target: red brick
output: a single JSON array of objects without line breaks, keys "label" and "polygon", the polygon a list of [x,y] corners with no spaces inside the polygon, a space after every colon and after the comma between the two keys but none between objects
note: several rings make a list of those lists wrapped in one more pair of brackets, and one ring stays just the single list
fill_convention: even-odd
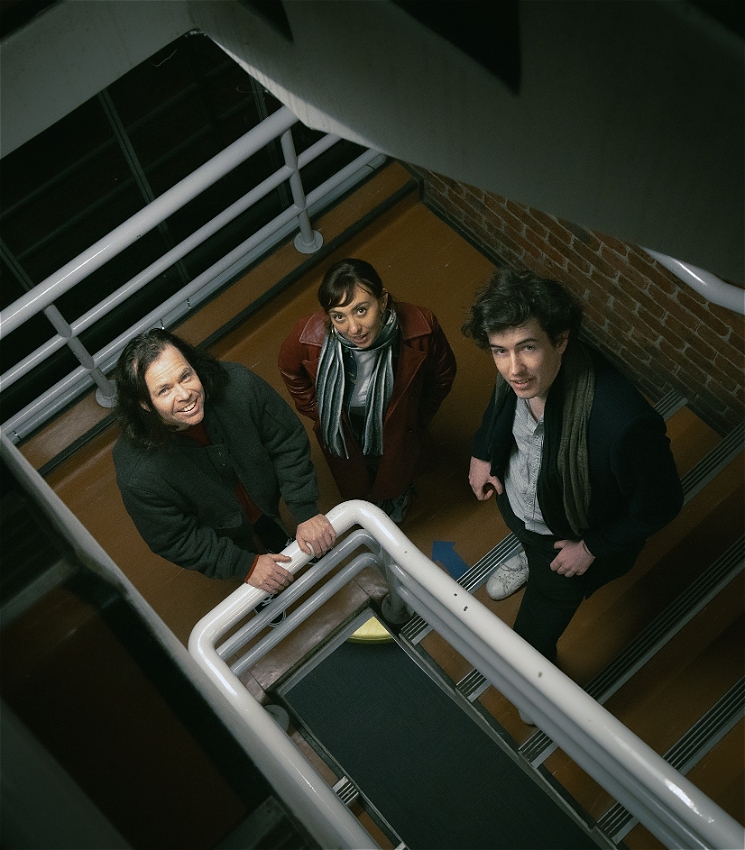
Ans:
[{"label": "red brick", "polygon": [[703,352],[699,346],[704,346],[701,342],[699,345],[691,344],[686,348],[686,356],[689,360],[697,365],[701,369],[708,374],[714,376],[715,372],[715,368],[714,364],[718,353],[708,348]]},{"label": "red brick", "polygon": [[567,230],[578,240],[593,250],[597,250],[600,246],[600,241],[595,233],[573,222],[563,219],[558,219],[559,224]]},{"label": "red brick", "polygon": [[735,385],[741,385],[744,379],[743,370],[741,361],[733,362],[728,358],[717,352],[713,362],[712,367],[720,370],[732,380]]},{"label": "red brick", "polygon": [[686,362],[680,366],[680,374],[686,377],[686,383],[692,387],[698,392],[701,387],[705,386],[708,378],[708,372],[700,368],[687,359]]},{"label": "red brick", "polygon": [[593,231],[598,240],[609,248],[617,253],[621,256],[626,257],[630,249],[629,243],[624,242],[608,234]]},{"label": "red brick", "polygon": [[728,328],[724,336],[714,333],[710,327],[700,321],[696,331],[696,336],[712,347],[721,350],[725,348],[729,348],[735,351],[742,351],[742,341],[733,336],[731,328]]},{"label": "red brick", "polygon": [[575,253],[577,252],[571,252],[568,256],[567,270],[578,276],[583,278],[589,274],[591,270],[591,266],[589,262]]},{"label": "red brick", "polygon": [[569,245],[572,240],[572,234],[554,217],[532,207],[529,210],[531,218],[541,224],[549,231],[555,234],[563,244]]},{"label": "red brick", "polygon": [[689,328],[684,324],[680,322],[670,313],[665,313],[663,329],[663,335],[667,336],[668,332],[675,334],[678,338],[687,339],[691,345],[699,348],[703,351],[709,352],[710,356],[713,358],[715,351],[696,335],[692,334]]},{"label": "red brick", "polygon": [[631,245],[628,254],[628,258],[629,264],[638,269],[643,274],[649,277],[656,276],[657,269],[661,268],[655,259],[640,247]]},{"label": "red brick", "polygon": [[525,224],[522,219],[514,215],[506,209],[500,209],[498,214],[503,222],[510,225],[517,231],[523,233],[525,232]]},{"label": "red brick", "polygon": [[[526,232],[532,234],[536,240],[546,241],[550,235],[550,231],[548,230],[530,215],[525,215],[527,216],[523,219],[526,230]],[[562,249],[566,251],[567,245]]]},{"label": "red brick", "polygon": [[[529,235],[524,235],[516,232],[507,225],[504,230],[516,243],[522,246],[526,253],[543,263],[547,261],[562,270],[566,260],[563,254],[555,249],[546,242],[539,240],[534,241]],[[546,270],[540,273],[545,276],[550,273]]]},{"label": "red brick", "polygon": [[504,199],[504,205],[507,210],[518,218],[522,220],[529,214],[527,206],[518,203],[510,199]]},{"label": "red brick", "polygon": [[616,313],[609,313],[607,319],[607,324],[608,330],[613,338],[618,341],[627,339],[631,333],[632,325]]},{"label": "red brick", "polygon": [[593,253],[588,247],[575,240],[573,247],[575,251],[593,265],[594,268],[612,280],[616,278],[618,274],[617,270],[612,267],[597,254]]},{"label": "red brick", "polygon": [[[625,273],[629,273],[630,267],[625,252],[616,251],[605,244],[601,243],[599,252],[601,257],[613,267]],[[639,279],[646,280],[646,277],[642,275]]]},{"label": "red brick", "polygon": [[700,319],[715,333],[722,335],[726,332],[728,326],[710,313],[702,302],[701,296],[691,290],[680,290],[677,295],[677,299],[680,304]]},{"label": "red brick", "polygon": [[743,325],[743,317],[732,311],[726,308],[708,301],[708,308],[712,314],[726,325],[735,328],[739,328],[742,333]]}]

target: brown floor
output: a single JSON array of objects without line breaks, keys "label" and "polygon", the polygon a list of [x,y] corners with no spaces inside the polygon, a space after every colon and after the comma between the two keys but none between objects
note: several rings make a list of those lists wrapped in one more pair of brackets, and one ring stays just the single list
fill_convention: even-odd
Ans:
[{"label": "brown floor", "polygon": [[[388,211],[325,257],[322,264],[303,273],[290,288],[215,344],[212,349],[219,358],[240,362],[257,372],[289,399],[276,367],[279,346],[297,319],[316,310],[315,292],[326,268],[337,259],[352,255],[371,261],[395,298],[429,306],[435,311],[457,356],[458,374],[453,390],[432,424],[427,462],[418,480],[418,495],[401,530],[428,556],[434,540],[452,541],[459,556],[472,565],[508,533],[492,502],[480,503],[473,498],[467,480],[470,441],[493,387],[494,367],[489,356],[459,333],[476,289],[487,280],[494,266],[424,206],[413,191]],[[162,619],[184,643],[196,622],[239,584],[211,580],[179,568],[152,554],[140,539],[124,509],[115,484],[111,450],[116,434],[113,426],[50,474],[47,480],[135,584]],[[652,539],[633,574],[602,589],[584,604],[559,645],[559,663],[575,681],[586,683],[675,595],[676,589],[692,569],[680,569],[680,552],[692,545],[688,536],[692,525],[706,525],[706,540],[714,545],[721,535],[716,522],[716,508],[741,497],[741,464],[734,465],[720,491],[707,490],[691,502],[666,533]],[[283,643],[244,679],[258,698],[295,659],[299,650],[318,641],[369,597],[379,598],[386,590],[374,571],[367,571],[305,625],[301,633]],[[292,247],[281,249],[179,330],[194,343],[206,338],[259,294],[300,264]],[[403,167],[389,167],[317,224],[328,244],[394,192],[413,188]],[[103,415],[88,399],[22,448],[38,468]],[[720,439],[685,408],[673,416],[668,426],[680,472],[685,472]],[[514,708],[491,687],[480,701],[520,743],[534,731],[520,722]],[[422,643],[457,682],[471,667],[434,633]],[[341,500],[307,424],[322,493],[321,510],[327,510]],[[508,624],[514,621],[521,594],[499,603],[492,602],[481,587],[475,595]],[[604,792],[575,777],[576,795],[597,816],[605,803]],[[742,788],[742,769],[731,768],[720,793],[731,802]],[[620,693],[618,711],[635,722],[646,741],[645,722],[634,714],[647,697],[624,709]],[[718,637],[712,633],[711,642],[738,640],[736,623]],[[557,774],[573,772],[557,752],[554,757]],[[632,847],[645,847],[642,835]],[[664,692],[649,699],[670,699]],[[702,766],[700,773],[711,784]]]}]

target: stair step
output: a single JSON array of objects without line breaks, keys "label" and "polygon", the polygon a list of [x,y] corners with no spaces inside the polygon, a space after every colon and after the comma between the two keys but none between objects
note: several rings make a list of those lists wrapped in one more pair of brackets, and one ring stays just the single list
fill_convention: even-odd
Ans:
[{"label": "stair step", "polygon": [[[684,775],[730,731],[743,716],[745,712],[745,677],[743,677],[663,756],[677,770]],[[598,827],[616,843],[622,840],[639,821],[620,804],[615,804],[597,823]]]},{"label": "stair step", "polygon": [[[745,535],[738,540],[693,583],[688,587],[610,664],[584,689],[602,705],[700,611],[737,575],[745,569]],[[536,767],[557,747],[546,734],[539,730],[519,749],[524,757]]]}]

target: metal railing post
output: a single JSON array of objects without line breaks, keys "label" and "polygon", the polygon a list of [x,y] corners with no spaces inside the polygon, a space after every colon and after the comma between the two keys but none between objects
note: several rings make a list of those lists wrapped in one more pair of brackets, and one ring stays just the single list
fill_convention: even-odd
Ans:
[{"label": "metal railing post", "polygon": [[95,365],[93,358],[55,305],[51,305],[42,311],[58,333],[65,341],[67,346],[95,383],[97,387],[95,397],[99,405],[106,408],[113,408],[116,404],[116,386],[103,373],[100,368]]},{"label": "metal railing post", "polygon": [[299,210],[297,218],[300,231],[296,236],[294,242],[296,248],[299,252],[307,254],[315,253],[323,245],[323,236],[318,232],[313,230],[310,221],[307,211],[307,203],[298,164],[298,159],[293,142],[291,128],[281,135],[281,145],[285,163],[292,171],[289,181],[294,205]]},{"label": "metal railing post", "polygon": [[386,621],[395,625],[401,625],[411,619],[413,613],[401,597],[399,590],[401,584],[394,571],[390,567],[394,562],[388,553],[381,548],[380,553],[385,571],[385,577],[390,591],[381,602],[381,611]]}]

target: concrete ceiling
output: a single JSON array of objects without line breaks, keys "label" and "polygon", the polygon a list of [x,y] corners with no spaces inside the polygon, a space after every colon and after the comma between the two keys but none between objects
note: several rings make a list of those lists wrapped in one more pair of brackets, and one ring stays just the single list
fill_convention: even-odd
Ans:
[{"label": "concrete ceiling", "polygon": [[745,100],[742,36],[684,0],[527,0],[451,3],[452,27],[416,20],[411,3],[380,0],[287,0],[283,3],[253,3],[248,0],[76,0],[56,3],[7,36],[0,45],[2,154],[11,151],[184,32],[202,30],[312,128],[329,131],[407,161],[688,262],[736,282],[744,281],[744,200]]}]

